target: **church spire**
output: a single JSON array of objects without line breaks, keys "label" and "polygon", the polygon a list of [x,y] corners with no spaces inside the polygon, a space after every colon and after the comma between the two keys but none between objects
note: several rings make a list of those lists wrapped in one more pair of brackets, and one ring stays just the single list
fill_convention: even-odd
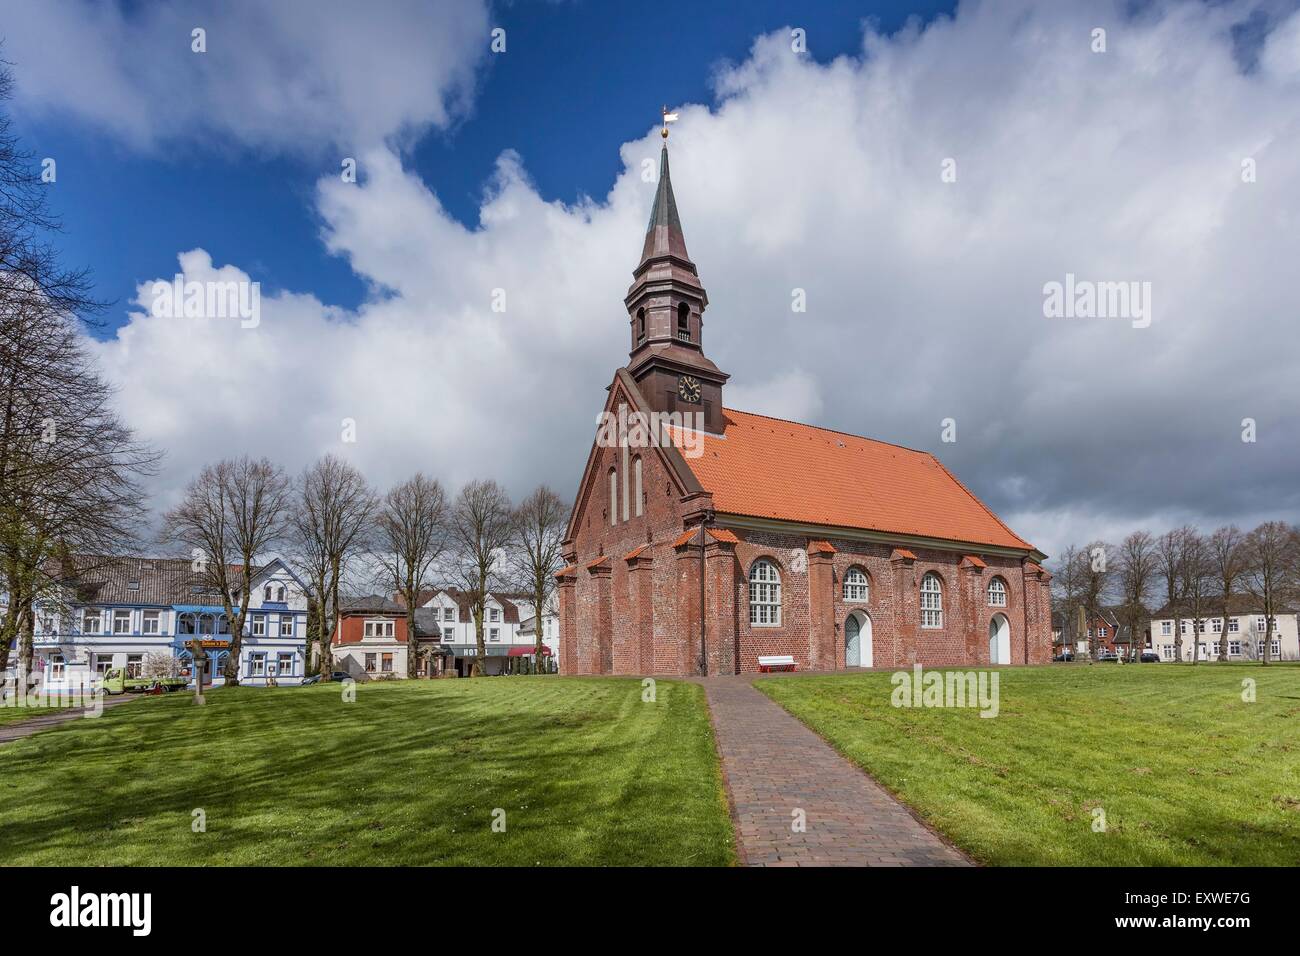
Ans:
[{"label": "church spire", "polygon": [[624,301],[630,320],[630,349],[627,369],[640,389],[648,410],[699,414],[705,430],[720,434],[722,427],[722,388],[728,376],[703,354],[703,314],[709,302],[695,265],[689,258],[671,180],[667,147],[667,124],[677,116],[664,111],[663,145],[657,188],[639,262],[633,273],[633,282]]},{"label": "church spire", "polygon": [[658,186],[645,237],[638,273],[652,260],[665,257],[673,257],[690,264],[671,181],[666,141],[661,152]]}]

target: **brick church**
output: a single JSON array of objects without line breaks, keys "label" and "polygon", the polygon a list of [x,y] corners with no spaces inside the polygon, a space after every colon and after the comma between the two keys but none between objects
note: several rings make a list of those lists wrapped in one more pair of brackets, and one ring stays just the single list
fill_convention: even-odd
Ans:
[{"label": "brick church", "polygon": [[[618,439],[593,441],[563,545],[567,567],[558,572],[563,674],[728,674],[757,671],[760,657],[791,655],[800,669],[1046,663],[1051,653],[1049,581],[1041,553],[1011,530],[932,455],[892,444],[725,407],[726,374],[705,356],[702,317],[709,300],[687,251],[671,183],[665,142],[658,185],[641,256],[625,301],[630,321],[630,360],[614,374],[603,415]],[[662,420],[665,440],[649,441],[635,422]]]}]

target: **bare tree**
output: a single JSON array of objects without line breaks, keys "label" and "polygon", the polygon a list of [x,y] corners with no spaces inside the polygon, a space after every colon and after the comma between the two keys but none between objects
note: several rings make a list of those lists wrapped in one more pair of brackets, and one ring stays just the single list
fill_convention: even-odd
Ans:
[{"label": "bare tree", "polygon": [[1139,642],[1139,633],[1149,615],[1146,603],[1150,595],[1157,572],[1155,541],[1149,532],[1138,530],[1127,535],[1119,547],[1117,557],[1117,585],[1121,601],[1120,613],[1128,627],[1129,635],[1129,658],[1134,661],[1139,660],[1143,647]]},{"label": "bare tree", "polygon": [[1218,659],[1225,662],[1228,658],[1229,624],[1232,599],[1244,573],[1246,555],[1243,533],[1234,525],[1228,525],[1215,530],[1208,540],[1209,554],[1217,582],[1222,620],[1218,650]]},{"label": "bare tree", "polygon": [[379,504],[378,496],[358,469],[333,455],[326,455],[305,469],[296,482],[296,499],[291,516],[293,544],[315,594],[314,611],[320,645],[318,663],[321,674],[327,677],[332,671],[329,645],[336,626],[342,580],[352,562],[365,550]]},{"label": "bare tree", "polygon": [[1055,593],[1055,607],[1063,616],[1062,651],[1068,650],[1072,656],[1076,652],[1083,633],[1077,628],[1078,610],[1081,606],[1080,598],[1083,585],[1083,559],[1086,555],[1073,543],[1064,549],[1058,560],[1052,581],[1052,588]]},{"label": "bare tree", "polygon": [[1079,571],[1081,590],[1080,599],[1087,612],[1090,624],[1088,628],[1088,642],[1090,659],[1097,660],[1097,643],[1099,636],[1097,622],[1102,618],[1102,607],[1111,590],[1114,576],[1115,550],[1112,545],[1101,541],[1095,541],[1086,546],[1086,553],[1079,557]]},{"label": "bare tree", "polygon": [[446,497],[442,485],[435,479],[418,473],[388,492],[377,513],[376,558],[383,571],[385,582],[401,598],[406,610],[408,642],[407,669],[409,677],[416,677],[418,650],[416,640],[415,612],[420,603],[421,592],[431,588],[434,582],[432,576],[446,548]]},{"label": "bare tree", "polygon": [[[281,467],[264,458],[257,461],[246,456],[206,466],[187,488],[182,503],[164,515],[164,536],[189,548],[196,570],[200,571],[213,590],[219,591],[227,620],[231,622],[231,642],[224,673],[228,687],[239,685],[239,662],[256,561],[266,556],[270,548],[285,538],[292,506],[292,484]],[[240,600],[237,613],[232,605],[235,593]]]},{"label": "bare tree", "polygon": [[[141,480],[154,472],[159,455],[138,441],[111,408],[112,393],[85,348],[80,327],[104,306],[90,298],[88,273],[63,269],[47,235],[60,227],[45,205],[48,190],[11,130],[8,114],[0,112],[0,586],[9,594],[9,613],[0,619],[0,669],[6,668],[15,641],[20,641],[21,672],[30,674],[36,602],[58,600],[62,593],[61,570],[70,564],[52,559],[77,552],[111,555],[135,542],[144,514]],[[0,62],[0,102],[8,98],[13,84],[7,63]]]},{"label": "bare tree", "polygon": [[1208,541],[1199,531],[1190,528],[1183,534],[1181,567],[1182,581],[1181,589],[1186,610],[1191,620],[1194,645],[1192,659],[1194,665],[1200,661],[1203,638],[1206,631],[1206,617],[1216,586],[1214,567]]},{"label": "bare tree", "polygon": [[451,531],[453,550],[453,567],[459,586],[471,604],[475,626],[477,653],[472,670],[476,677],[483,672],[483,662],[486,652],[483,627],[485,602],[498,572],[498,565],[511,541],[513,530],[513,509],[506,491],[493,480],[474,480],[467,484],[458,495],[452,516]]},{"label": "bare tree", "polygon": [[1297,544],[1296,530],[1285,522],[1271,521],[1262,524],[1247,534],[1244,541],[1245,559],[1245,571],[1242,578],[1243,587],[1259,604],[1265,618],[1265,632],[1260,653],[1261,662],[1266,665],[1270,662],[1271,641],[1276,613],[1287,596],[1291,576],[1289,572]]},{"label": "bare tree", "polygon": [[1182,635],[1181,625],[1182,619],[1181,605],[1183,597],[1182,588],[1185,580],[1182,568],[1187,535],[1196,531],[1186,526],[1165,532],[1156,539],[1157,574],[1164,584],[1166,607],[1174,617],[1176,659],[1181,661]]},{"label": "bare tree", "polygon": [[568,520],[568,508],[553,490],[544,485],[534,490],[517,508],[514,517],[514,539],[511,551],[511,563],[522,588],[531,596],[534,614],[536,660],[540,664],[543,658],[543,617],[546,606],[556,587],[554,575],[561,566],[561,546]]}]

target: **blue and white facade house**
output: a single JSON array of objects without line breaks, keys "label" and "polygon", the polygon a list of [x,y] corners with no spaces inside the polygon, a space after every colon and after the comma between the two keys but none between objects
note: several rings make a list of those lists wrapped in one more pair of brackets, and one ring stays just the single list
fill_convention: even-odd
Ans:
[{"label": "blue and white facade house", "polygon": [[[193,680],[191,644],[197,639],[206,651],[205,683],[221,686],[231,641],[230,628],[220,597],[188,559],[127,557],[103,558],[76,555],[62,573],[62,596],[39,604],[33,645],[34,665],[49,692],[83,686],[89,678],[120,666],[139,676],[149,655],[165,655],[175,659],[179,672]],[[247,623],[240,653],[240,681],[246,685],[297,684],[304,678],[308,589],[286,563],[277,558],[255,569]],[[238,592],[231,597],[236,607],[240,599]]]}]

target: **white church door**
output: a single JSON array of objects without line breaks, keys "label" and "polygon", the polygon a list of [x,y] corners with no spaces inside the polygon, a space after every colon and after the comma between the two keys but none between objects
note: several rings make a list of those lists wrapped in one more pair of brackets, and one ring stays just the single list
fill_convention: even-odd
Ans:
[{"label": "white church door", "polygon": [[846,647],[846,666],[852,666],[873,667],[873,656],[871,622],[871,617],[856,611],[846,619],[844,628]]},{"label": "white church door", "polygon": [[998,614],[991,620],[989,628],[989,646],[990,662],[994,664],[1010,664],[1010,631],[1009,622],[1005,615]]}]

